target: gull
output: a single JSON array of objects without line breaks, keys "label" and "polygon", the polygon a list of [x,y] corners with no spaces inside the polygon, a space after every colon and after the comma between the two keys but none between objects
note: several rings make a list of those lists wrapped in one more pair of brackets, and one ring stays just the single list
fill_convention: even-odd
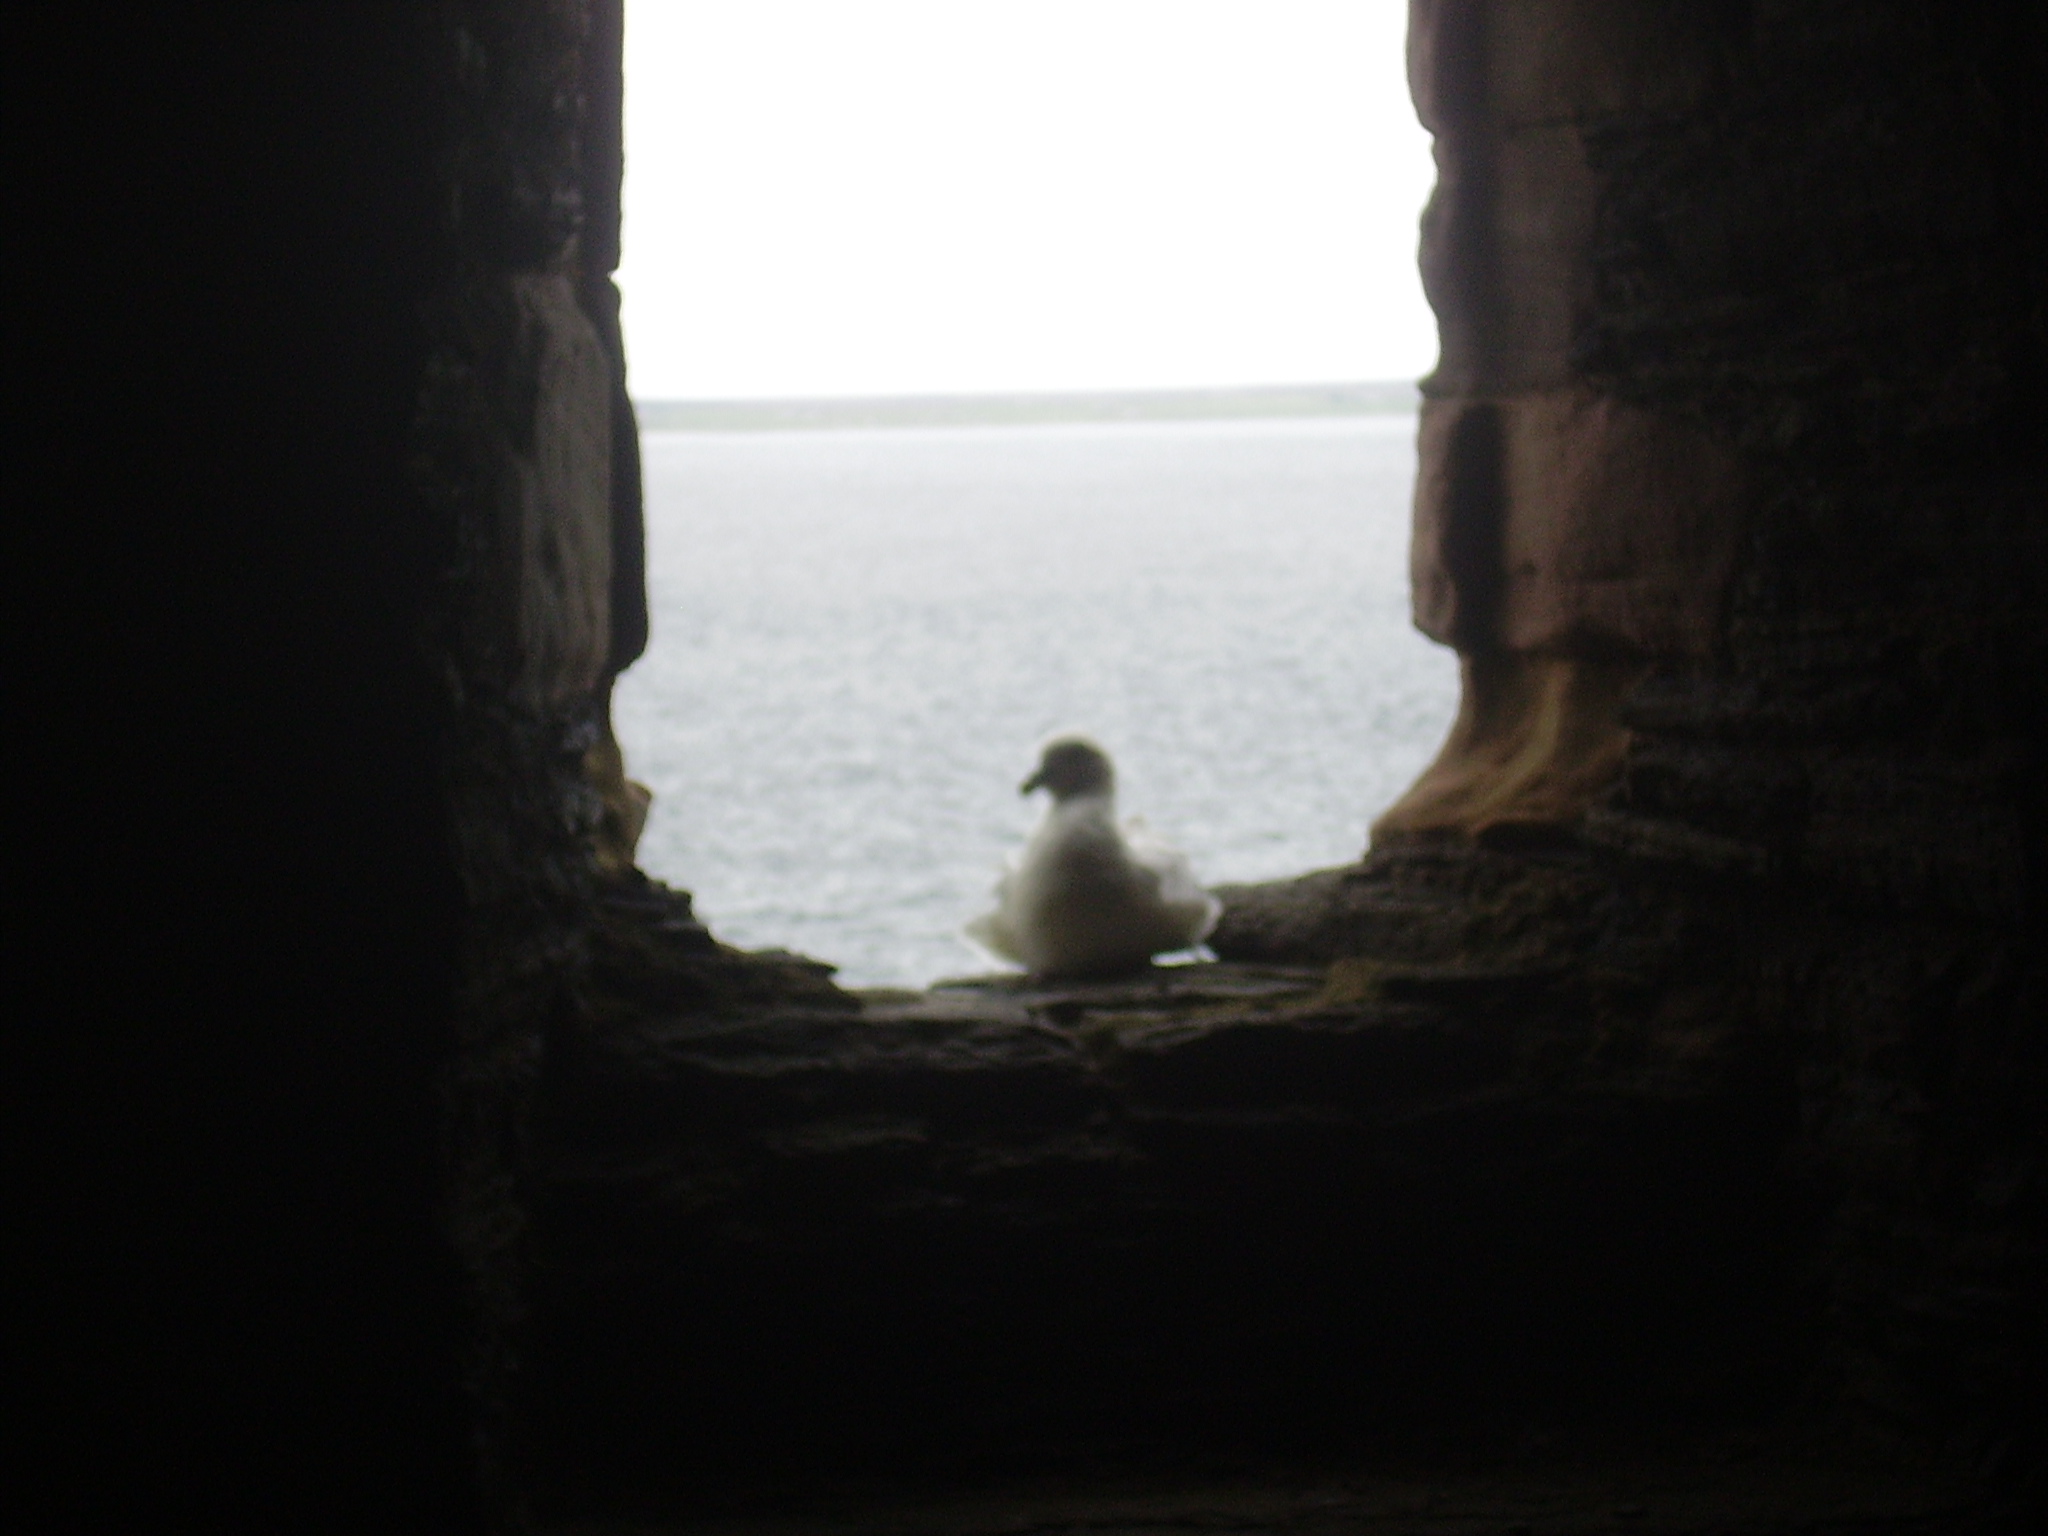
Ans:
[{"label": "gull", "polygon": [[1086,736],[1067,734],[1046,742],[1037,768],[1019,787],[1023,795],[1043,787],[1053,798],[1045,817],[996,886],[997,908],[967,924],[966,935],[991,952],[1045,978],[1104,976],[1143,968],[1155,954],[1190,948],[1210,934],[1221,912],[1221,903],[1200,886],[1186,857],[1133,820],[1120,829],[1115,819],[1114,768],[1105,751]]}]

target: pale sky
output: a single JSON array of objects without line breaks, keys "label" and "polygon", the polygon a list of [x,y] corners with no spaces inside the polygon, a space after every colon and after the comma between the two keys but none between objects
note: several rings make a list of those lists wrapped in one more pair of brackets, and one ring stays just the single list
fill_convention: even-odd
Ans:
[{"label": "pale sky", "polygon": [[625,330],[633,392],[642,399],[1125,388],[1395,379],[1423,374],[1435,363],[1435,330],[1415,272],[1417,220],[1433,179],[1428,136],[1416,122],[1402,71],[1406,0],[628,0],[626,41]]}]

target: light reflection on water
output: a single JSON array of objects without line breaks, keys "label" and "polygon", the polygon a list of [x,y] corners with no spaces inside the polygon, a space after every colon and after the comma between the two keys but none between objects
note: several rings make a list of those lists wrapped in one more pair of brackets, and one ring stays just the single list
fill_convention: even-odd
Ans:
[{"label": "light reflection on water", "polygon": [[844,985],[916,984],[991,967],[957,932],[983,906],[1001,860],[1028,832],[1038,808],[1014,793],[1043,736],[1068,726],[1093,732],[1118,761],[1122,807],[1180,844],[1208,883],[1270,878],[1343,862],[1363,849],[1367,823],[1419,773],[1442,739],[1455,708],[1455,659],[1409,627],[1407,583],[1408,511],[1414,460],[1411,416],[1304,420],[649,434],[644,439],[653,645],[617,688],[616,720],[631,772],[657,792],[639,862],[652,874],[695,892],[699,911],[727,943],[796,949],[839,964]]}]

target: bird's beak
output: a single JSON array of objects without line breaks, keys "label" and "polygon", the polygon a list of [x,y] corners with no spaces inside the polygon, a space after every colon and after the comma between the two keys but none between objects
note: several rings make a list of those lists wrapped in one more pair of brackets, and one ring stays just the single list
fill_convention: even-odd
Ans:
[{"label": "bird's beak", "polygon": [[1019,787],[1019,795],[1026,795],[1043,786],[1042,771],[1034,771]]}]

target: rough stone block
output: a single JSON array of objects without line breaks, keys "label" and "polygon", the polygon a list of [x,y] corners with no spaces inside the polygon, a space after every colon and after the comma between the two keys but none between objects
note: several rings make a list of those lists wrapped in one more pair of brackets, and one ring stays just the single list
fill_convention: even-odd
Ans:
[{"label": "rough stone block", "polygon": [[1389,833],[1453,833],[1475,835],[1505,825],[1555,826],[1572,822],[1619,773],[1630,735],[1618,722],[1619,702],[1644,674],[1644,665],[1636,662],[1508,653],[1481,653],[1461,658],[1461,709],[1436,760],[1401,799],[1372,825],[1375,840]]},{"label": "rough stone block", "polygon": [[1440,178],[1422,222],[1420,261],[1425,290],[1438,319],[1442,357],[1429,386],[1436,395],[1502,393],[1562,384],[1571,375],[1573,340],[1590,302],[1590,250],[1599,185],[1575,126],[1535,128],[1470,144],[1442,138],[1435,149]]},{"label": "rough stone block", "polygon": [[1656,0],[1520,0],[1504,3],[1489,6],[1488,67],[1489,104],[1496,119],[1509,126],[1567,121],[1621,113],[1685,111],[1697,103],[1715,79],[1714,17],[1709,6]]},{"label": "rough stone block", "polygon": [[530,360],[531,429],[507,476],[519,553],[516,695],[532,708],[559,707],[595,690],[603,677],[610,646],[611,530],[611,366],[598,335],[578,304],[568,278],[555,273],[510,277],[523,354]]},{"label": "rough stone block", "polygon": [[1745,478],[1736,456],[1702,432],[1580,386],[1498,401],[1430,401],[1423,406],[1411,565],[1416,623],[1427,635],[1462,646],[1488,642],[1516,650],[1574,654],[1618,652],[1647,657],[1704,656],[1715,647],[1745,501]]},{"label": "rough stone block", "polygon": [[1484,26],[1488,8],[1485,0],[1410,0],[1406,55],[1410,92],[1423,127],[1442,138],[1454,125],[1472,122],[1482,99]]},{"label": "rough stone block", "polygon": [[1578,320],[1590,301],[1589,257],[1600,183],[1587,162],[1581,133],[1572,126],[1534,128],[1506,135],[1494,151],[1496,184],[1491,243],[1498,287],[1498,332],[1494,348],[1512,379],[1562,380],[1570,368],[1569,352]]},{"label": "rough stone block", "polygon": [[1502,464],[1500,410],[1493,402],[1481,400],[1424,401],[1418,422],[1417,469],[1410,552],[1413,623],[1425,634],[1447,645],[1488,641],[1497,606],[1499,528],[1505,505],[1500,483]]},{"label": "rough stone block", "polygon": [[1734,561],[1744,501],[1742,469],[1731,453],[1704,433],[1587,389],[1573,388],[1519,400],[1506,407],[1502,641],[1516,650],[1576,650],[1617,647],[1645,656],[1705,656],[1717,643],[1723,600]]},{"label": "rough stone block", "polygon": [[1424,125],[1439,134],[1484,123],[1503,128],[1566,122],[1628,112],[1679,112],[1696,104],[1716,79],[1716,17],[1709,6],[1662,3],[1657,0],[1411,0],[1408,56],[1411,92]]}]

